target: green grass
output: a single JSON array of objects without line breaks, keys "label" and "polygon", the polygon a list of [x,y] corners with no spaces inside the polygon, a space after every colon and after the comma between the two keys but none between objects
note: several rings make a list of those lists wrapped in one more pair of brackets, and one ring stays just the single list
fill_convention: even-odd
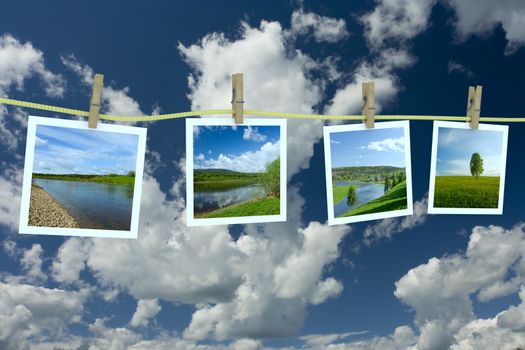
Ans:
[{"label": "green grass", "polygon": [[500,176],[482,176],[477,179],[472,176],[436,176],[435,180],[434,207],[439,208],[497,208],[499,199],[499,190]]},{"label": "green grass", "polygon": [[389,192],[382,196],[360,206],[352,209],[338,216],[339,217],[346,217],[350,216],[367,214],[384,212],[396,210],[407,209],[407,196],[406,181],[403,181],[392,188]]},{"label": "green grass", "polygon": [[90,182],[105,183],[125,185],[134,185],[135,176],[120,175],[90,175],[70,174],[66,175],[46,174],[37,174],[33,173],[33,178],[37,178],[68,181]]},{"label": "green grass", "polygon": [[239,203],[223,208],[212,211],[207,213],[195,214],[195,218],[217,218],[234,217],[251,216],[274,215],[279,215],[280,211],[280,198],[272,195],[271,197],[267,197]]},{"label": "green grass", "polygon": [[351,185],[346,185],[348,186],[333,186],[333,201],[334,205],[338,203],[346,197],[348,193],[348,190]]}]

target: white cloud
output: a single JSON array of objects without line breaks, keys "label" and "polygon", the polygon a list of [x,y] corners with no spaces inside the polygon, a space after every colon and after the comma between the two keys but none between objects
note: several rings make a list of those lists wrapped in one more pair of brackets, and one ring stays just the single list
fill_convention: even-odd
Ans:
[{"label": "white cloud", "polygon": [[300,35],[307,35],[311,33],[317,42],[325,42],[334,43],[342,40],[348,37],[349,33],[346,29],[346,24],[345,20],[321,16],[315,13],[306,13],[301,10],[297,10],[293,12],[291,22],[291,34],[295,36]]},{"label": "white cloud", "polygon": [[197,155],[196,160],[199,161],[204,161],[205,159],[205,158],[204,154],[200,153],[201,154]]},{"label": "white cloud", "polygon": [[35,282],[44,281],[47,279],[47,275],[42,271],[42,258],[43,250],[40,244],[33,244],[31,248],[24,251],[20,262],[23,269],[26,273],[25,279],[30,282]]},{"label": "white cloud", "polygon": [[363,233],[363,242],[368,245],[383,239],[391,239],[394,235],[421,225],[425,223],[427,215],[428,197],[426,194],[423,199],[415,202],[413,208],[413,215],[400,218],[389,218],[382,220],[375,224],[367,226]]},{"label": "white cloud", "polygon": [[[286,32],[278,22],[262,21],[259,28],[253,28],[243,23],[240,39],[230,41],[221,33],[208,34],[197,44],[186,46],[180,43],[178,47],[184,59],[192,68],[194,72],[188,78],[190,89],[189,97],[193,109],[225,108],[231,100],[231,73],[244,72],[245,100],[245,109],[267,109],[270,102],[273,110],[280,111],[292,111],[302,113],[314,113],[314,108],[321,100],[324,81],[312,79],[313,72],[328,73],[322,70],[325,66],[316,62],[304,53],[297,49],[290,51],[287,43]],[[287,148],[289,153],[295,156],[288,159],[288,172],[289,178],[300,169],[308,166],[309,160],[313,153],[313,146],[322,136],[321,121],[288,120],[289,131]]]},{"label": "white cloud", "polygon": [[250,140],[256,142],[263,142],[267,139],[266,135],[259,133],[259,131],[257,127],[246,126],[248,127],[244,128],[243,135],[243,139],[246,140]]},{"label": "white cloud", "polygon": [[378,51],[386,45],[393,43],[397,45],[402,44],[416,36],[427,28],[431,9],[437,0],[379,0],[377,5],[372,12],[368,13],[360,18],[365,28],[365,36],[370,47]]},{"label": "white cloud", "polygon": [[[476,319],[473,312],[471,296],[476,296],[479,301],[483,302],[518,292],[519,288],[525,284],[525,237],[522,224],[508,231],[496,226],[474,227],[466,252],[439,258],[432,258],[426,263],[412,269],[396,283],[395,295],[416,312],[415,323],[420,329],[419,348],[424,349],[439,349],[453,345],[455,335],[465,326]],[[508,282],[510,284],[504,288],[499,287]]]},{"label": "white cloud", "polygon": [[85,261],[87,258],[87,253],[91,245],[91,240],[80,238],[68,238],[60,247],[56,257],[52,264],[51,269],[53,279],[61,283],[75,283],[79,281],[80,274],[85,268]]},{"label": "white cloud", "polygon": [[62,97],[65,90],[65,82],[62,77],[51,72],[45,67],[43,53],[39,50],[33,47],[31,42],[23,43],[9,34],[4,34],[0,39],[0,95],[5,96],[12,84],[19,90],[24,90],[24,81],[36,75],[43,83],[46,94],[51,97]]},{"label": "white cloud", "polygon": [[382,152],[390,151],[397,152],[405,152],[405,140],[404,136],[395,139],[389,138],[379,141],[374,141],[363,147],[367,149]]},{"label": "white cloud", "polygon": [[20,204],[22,185],[22,172],[20,169],[2,164],[4,168],[2,173],[0,173],[0,225],[5,227],[12,231],[17,231],[19,223]]},{"label": "white cloud", "polygon": [[50,289],[23,284],[0,282],[0,323],[2,327],[0,331],[0,349],[29,349],[31,344],[44,341],[57,337],[64,337],[68,324],[80,322],[83,309],[83,304],[88,294],[84,291],[75,292],[56,289]]},{"label": "white cloud", "polygon": [[225,169],[243,172],[263,172],[265,169],[268,163],[278,158],[280,154],[280,142],[270,143],[272,142],[267,142],[258,151],[248,151],[236,156],[230,156],[221,154],[215,159],[199,160],[199,156],[197,159],[199,162],[194,165],[198,169],[205,169],[209,168],[214,169]]},{"label": "white cloud", "polygon": [[447,3],[454,9],[456,17],[455,28],[457,35],[460,40],[466,40],[469,36],[474,35],[484,36],[491,33],[497,25],[501,25],[506,35],[508,41],[506,53],[511,53],[525,44],[525,32],[523,29],[525,25],[525,3],[521,1],[511,0],[501,0],[496,2],[489,0],[481,0],[477,1],[474,7],[471,2],[463,0],[447,0]]},{"label": "white cloud", "polygon": [[144,326],[144,327],[148,325],[150,319],[154,317],[161,311],[161,307],[159,303],[158,299],[151,299],[147,300],[138,300],[137,308],[131,319],[130,324],[135,327]]}]

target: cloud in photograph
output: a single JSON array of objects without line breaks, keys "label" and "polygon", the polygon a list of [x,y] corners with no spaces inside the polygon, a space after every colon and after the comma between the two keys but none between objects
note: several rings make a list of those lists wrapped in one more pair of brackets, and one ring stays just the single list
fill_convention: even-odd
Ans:
[{"label": "cloud in photograph", "polygon": [[388,128],[386,129],[362,130],[355,131],[333,132],[330,136],[332,164],[333,167],[353,166],[388,166],[405,167],[405,137],[403,128]]},{"label": "cloud in photograph", "polygon": [[483,166],[484,170],[482,175],[491,176],[499,176],[501,172],[501,163],[503,136],[503,131],[483,130],[457,129],[453,128],[439,127],[438,139],[436,171],[436,175],[441,176],[451,175],[462,176],[470,176],[470,160],[473,153],[479,153],[483,161]]},{"label": "cloud in photograph", "polygon": [[35,150],[33,172],[39,173],[62,174],[106,174],[113,173],[121,175],[136,170],[136,160],[138,148],[138,135],[60,127],[41,125],[37,125],[36,132]]},{"label": "cloud in photograph", "polygon": [[[261,172],[265,170],[266,165],[280,156],[280,126],[222,126],[205,125],[193,127],[194,143],[194,169],[223,169],[242,172]],[[197,132],[198,137],[195,136]]]}]

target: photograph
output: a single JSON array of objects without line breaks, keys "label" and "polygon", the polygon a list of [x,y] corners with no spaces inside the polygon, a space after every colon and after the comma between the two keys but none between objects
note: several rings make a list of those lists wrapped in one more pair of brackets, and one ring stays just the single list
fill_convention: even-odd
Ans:
[{"label": "photograph", "polygon": [[99,123],[96,129],[88,129],[87,122],[37,117],[29,117],[20,223],[20,233],[117,238],[136,238],[137,236],[147,129],[127,126]]},{"label": "photograph", "polygon": [[187,119],[186,124],[187,160],[187,226],[269,222],[286,221],[286,119],[245,119],[244,124],[237,124],[230,118],[205,118],[203,119]]},{"label": "photograph", "polygon": [[429,189],[429,197],[428,212],[438,214],[503,214],[503,203],[508,134],[508,126],[480,124],[478,129],[472,129],[467,123],[445,122],[434,122]]},{"label": "photograph", "polygon": [[376,123],[374,128],[368,130],[364,124],[337,125],[324,127],[324,140],[328,221],[330,225],[342,224],[409,215],[413,214],[410,151],[409,121]]}]

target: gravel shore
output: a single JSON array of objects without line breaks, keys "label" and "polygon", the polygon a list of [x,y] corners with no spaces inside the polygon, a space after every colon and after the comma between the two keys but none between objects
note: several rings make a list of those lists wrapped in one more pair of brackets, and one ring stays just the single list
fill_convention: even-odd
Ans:
[{"label": "gravel shore", "polygon": [[40,187],[32,184],[31,189],[29,213],[29,226],[59,227],[68,228],[78,228],[79,224],[69,213],[68,211],[51,196]]}]

